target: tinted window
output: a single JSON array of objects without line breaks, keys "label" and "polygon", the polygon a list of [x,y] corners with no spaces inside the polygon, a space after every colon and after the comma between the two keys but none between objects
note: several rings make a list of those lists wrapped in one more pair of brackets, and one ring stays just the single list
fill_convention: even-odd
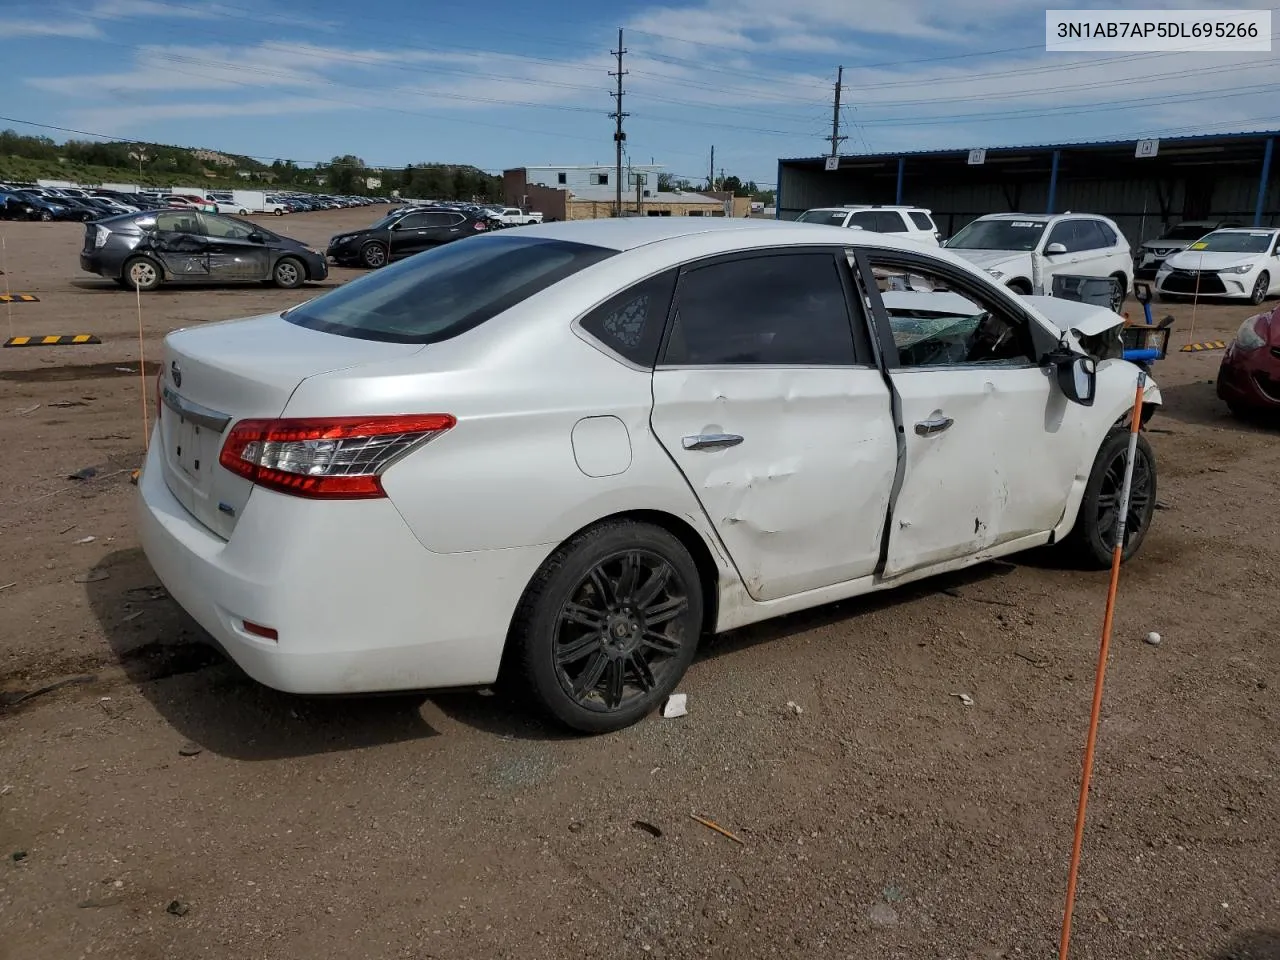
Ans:
[{"label": "tinted window", "polygon": [[689,271],[679,281],[676,298],[675,317],[662,362],[668,364],[709,365],[732,364],[766,364],[849,365],[856,362],[848,309],[837,263],[832,254],[816,253],[752,257],[713,264]]},{"label": "tinted window", "polygon": [[650,367],[655,363],[678,272],[670,271],[642,282],[615,296],[588,314],[581,322],[583,329],[613,350],[638,365]]},{"label": "tinted window", "polygon": [[429,343],[454,337],[584,268],[616,254],[614,249],[535,238],[494,235],[467,238],[404,260],[343,285],[284,314],[289,321],[309,328],[357,338],[408,343]]},{"label": "tinted window", "polygon": [[804,222],[838,226],[844,226],[847,212],[842,210],[826,210],[816,209],[806,211],[797,217],[797,222]]},{"label": "tinted window", "polygon": [[885,233],[900,232],[908,232],[908,227],[901,214],[897,211],[880,211],[877,215],[879,225],[879,232]]},{"label": "tinted window", "polygon": [[984,363],[1030,363],[1032,355],[1030,333],[1024,322],[994,300],[971,286],[954,282],[946,273],[912,262],[896,262],[890,258],[871,256],[870,261],[899,357],[898,365],[905,368]]},{"label": "tinted window", "polygon": [[176,233],[201,234],[198,218],[199,214],[194,211],[161,211],[156,214],[154,228],[157,232]]},{"label": "tinted window", "polygon": [[422,229],[431,225],[428,219],[429,214],[418,213],[407,215],[398,222],[397,228],[405,230],[412,229]]},{"label": "tinted window", "polygon": [[447,212],[433,212],[420,215],[425,226],[430,227],[447,227],[457,225],[465,220],[464,216],[460,214]]},{"label": "tinted window", "polygon": [[872,211],[861,211],[853,214],[848,225],[852,227],[859,227],[865,230],[875,231],[879,232],[880,228],[878,215]]},{"label": "tinted window", "polygon": [[1067,252],[1077,252],[1094,249],[1102,246],[1101,237],[1094,227],[1092,221],[1084,220],[1060,221],[1053,229],[1048,238],[1047,244],[1062,243],[1065,247]]},{"label": "tinted window", "polygon": [[930,217],[925,213],[917,211],[913,211],[908,214],[916,227],[922,230],[933,232],[936,228]]},{"label": "tinted window", "polygon": [[1119,240],[1114,230],[1108,225],[1101,221],[1092,221],[1095,229],[1100,234],[1102,247],[1110,247],[1117,244]]}]

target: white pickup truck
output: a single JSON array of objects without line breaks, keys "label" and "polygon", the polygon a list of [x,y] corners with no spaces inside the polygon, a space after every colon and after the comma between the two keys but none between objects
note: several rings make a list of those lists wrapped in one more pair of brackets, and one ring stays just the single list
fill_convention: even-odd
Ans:
[{"label": "white pickup truck", "polygon": [[526,213],[516,207],[506,207],[494,212],[496,217],[508,226],[528,225],[541,223],[543,219],[543,214],[539,212]]}]

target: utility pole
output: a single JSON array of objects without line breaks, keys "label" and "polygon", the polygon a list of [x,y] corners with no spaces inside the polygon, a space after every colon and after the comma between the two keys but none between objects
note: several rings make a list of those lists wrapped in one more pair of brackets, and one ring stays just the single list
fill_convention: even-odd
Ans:
[{"label": "utility pole", "polygon": [[623,144],[626,138],[623,128],[623,119],[630,115],[622,111],[624,93],[623,78],[627,72],[623,70],[623,55],[627,52],[623,45],[623,28],[618,29],[618,49],[611,52],[617,59],[617,71],[609,74],[617,79],[616,92],[612,95],[615,99],[615,111],[609,115],[616,121],[614,137],[616,152],[615,187],[616,193],[614,217],[622,217],[622,194]]},{"label": "utility pole", "polygon": [[832,133],[829,139],[831,146],[830,156],[834,157],[838,155],[839,144],[848,138],[840,135],[840,107],[841,99],[843,66],[838,67],[837,81],[835,85]]},{"label": "utility pole", "polygon": [[707,185],[709,191],[714,189],[715,150],[714,144],[711,148],[709,170]]}]

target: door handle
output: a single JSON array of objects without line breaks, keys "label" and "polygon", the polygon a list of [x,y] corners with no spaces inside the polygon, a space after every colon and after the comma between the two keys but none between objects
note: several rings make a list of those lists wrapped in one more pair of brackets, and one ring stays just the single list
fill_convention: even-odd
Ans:
[{"label": "door handle", "polygon": [[920,436],[930,436],[938,434],[948,429],[954,422],[953,418],[942,416],[932,418],[915,423],[915,432]]},{"label": "door handle", "polygon": [[726,434],[705,434],[684,437],[682,443],[684,449],[688,451],[697,451],[723,449],[735,446],[742,443],[744,438],[738,435]]}]

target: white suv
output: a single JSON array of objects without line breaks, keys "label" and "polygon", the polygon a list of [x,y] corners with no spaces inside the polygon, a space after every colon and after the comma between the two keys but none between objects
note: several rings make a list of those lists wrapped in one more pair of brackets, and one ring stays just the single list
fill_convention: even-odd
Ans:
[{"label": "white suv", "polygon": [[1129,244],[1114,221],[1099,215],[1085,214],[1037,215],[1011,213],[986,215],[971,222],[943,244],[947,249],[985,270],[994,278],[1016,292],[1026,295],[1051,295],[1054,276],[1058,274],[1117,279],[1126,294],[1132,290],[1133,263]]},{"label": "white suv", "polygon": [[881,233],[904,234],[908,237],[931,246],[939,246],[940,235],[928,209],[908,206],[882,205],[860,205],[851,204],[838,207],[824,207],[807,210],[797,218],[797,222],[856,228]]}]

